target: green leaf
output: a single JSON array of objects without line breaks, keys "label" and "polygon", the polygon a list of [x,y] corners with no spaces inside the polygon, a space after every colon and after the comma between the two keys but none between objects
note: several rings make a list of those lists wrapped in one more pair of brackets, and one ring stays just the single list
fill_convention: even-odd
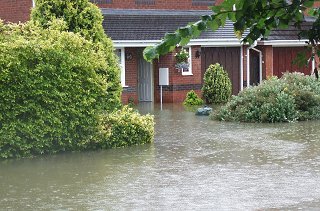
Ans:
[{"label": "green leaf", "polygon": [[200,31],[203,31],[207,29],[207,27],[206,22],[205,24],[202,20],[201,22],[199,22],[195,25],[197,25],[197,29]]},{"label": "green leaf", "polygon": [[187,27],[182,27],[178,29],[178,33],[179,33],[181,37],[187,37],[192,35],[192,31],[190,26],[185,26]]},{"label": "green leaf", "polygon": [[216,19],[211,20],[213,21],[208,21],[207,23],[209,27],[210,27],[212,31],[216,31],[221,25],[221,23],[220,19],[214,18]]},{"label": "green leaf", "polygon": [[188,44],[190,41],[191,37],[184,37],[186,38],[182,38],[179,44],[180,46],[184,46]]},{"label": "green leaf", "polygon": [[151,46],[149,46],[145,48],[143,52],[144,59],[149,62],[150,62],[154,59],[159,57],[159,54],[157,53],[155,48]]},{"label": "green leaf", "polygon": [[307,0],[303,2],[303,6],[307,7],[308,8],[312,7],[314,3],[314,0]]}]

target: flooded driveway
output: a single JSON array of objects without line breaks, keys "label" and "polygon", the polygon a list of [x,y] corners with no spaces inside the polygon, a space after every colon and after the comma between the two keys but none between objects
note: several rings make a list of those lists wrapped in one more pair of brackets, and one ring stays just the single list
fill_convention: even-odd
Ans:
[{"label": "flooded driveway", "polygon": [[72,153],[29,159],[2,161],[0,165],[0,210],[143,210],[224,210],[313,209],[320,209],[320,121],[284,124],[247,124],[210,121],[207,117],[199,117],[177,105],[165,105],[162,112],[155,106],[146,104],[139,107],[142,113],[150,112],[155,115],[156,125],[155,144],[95,152]]}]

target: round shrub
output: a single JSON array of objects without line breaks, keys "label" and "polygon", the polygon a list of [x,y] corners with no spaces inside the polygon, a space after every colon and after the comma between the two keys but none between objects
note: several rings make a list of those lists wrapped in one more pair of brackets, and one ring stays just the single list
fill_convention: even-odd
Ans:
[{"label": "round shrub", "polygon": [[6,25],[0,24],[0,143],[0,157],[22,157],[46,153],[86,149],[94,139],[99,132],[99,126],[98,115],[109,110],[110,93],[106,92],[108,85],[106,75],[99,73],[108,71],[112,64],[106,62],[106,52],[99,48],[93,43],[76,34],[67,32],[61,32],[57,30],[41,29],[29,23],[25,25]]},{"label": "round shrub", "polygon": [[232,121],[255,122],[289,122],[298,120],[319,119],[320,117],[319,110],[320,112],[320,84],[313,76],[306,76],[300,73],[288,73],[279,79],[275,77],[269,79],[263,82],[258,86],[247,88],[241,92],[240,92],[238,96],[233,96],[231,100],[216,113],[212,116],[219,120]]},{"label": "round shrub", "polygon": [[187,93],[186,98],[183,103],[184,105],[189,106],[198,105],[202,105],[204,103],[202,99],[198,97],[198,95],[193,91],[195,90],[192,90]]},{"label": "round shrub", "polygon": [[217,64],[211,65],[209,66],[204,75],[204,84],[202,88],[203,95],[208,103],[223,103],[227,102],[230,98],[232,91],[232,85],[229,77],[228,74],[223,68],[220,64],[216,63]]},{"label": "round shrub", "polygon": [[106,115],[102,116],[102,129],[104,138],[106,141],[101,142],[102,148],[117,147],[121,147],[134,145],[138,145],[152,142],[154,135],[154,121],[153,116],[149,115],[142,116],[131,108],[125,105],[122,109]]}]

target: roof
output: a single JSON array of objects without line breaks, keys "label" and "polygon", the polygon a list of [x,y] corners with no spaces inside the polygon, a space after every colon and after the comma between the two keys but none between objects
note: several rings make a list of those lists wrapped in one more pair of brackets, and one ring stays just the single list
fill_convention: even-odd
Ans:
[{"label": "roof", "polygon": [[[195,22],[199,20],[201,15],[213,14],[211,11],[203,10],[184,11],[170,10],[131,10],[109,9],[101,9],[104,16],[104,20],[103,24],[106,34],[114,40],[161,40],[167,32],[173,32],[179,28],[185,26],[189,23]],[[237,39],[234,33],[232,22],[228,21],[225,26],[214,32],[210,30],[202,33],[197,39]]]},{"label": "roof", "polygon": [[[291,25],[286,29],[277,29],[272,31],[269,36],[266,40],[299,40],[299,34],[300,30],[294,26],[292,25]],[[313,23],[314,19],[310,18],[306,18],[306,21],[301,24],[301,30],[306,30],[311,28]]]},{"label": "roof", "polygon": [[[212,14],[212,11],[204,10],[192,10],[188,11],[180,10],[157,10],[115,9],[101,9],[104,16],[104,20],[103,24],[106,34],[115,41],[158,41],[162,39],[166,33],[173,32],[179,28],[185,26],[189,23],[195,22],[199,20],[201,15],[208,15]],[[219,28],[218,30],[214,32],[210,30],[203,32],[199,37],[193,40],[238,40],[234,33],[232,21],[227,21],[224,27]],[[281,29],[273,30],[266,40],[270,41],[279,40],[292,40],[296,41],[300,40],[298,35],[299,30],[292,25],[287,29]],[[309,28],[312,23],[312,19],[307,18],[306,22],[301,25],[303,29]]]}]

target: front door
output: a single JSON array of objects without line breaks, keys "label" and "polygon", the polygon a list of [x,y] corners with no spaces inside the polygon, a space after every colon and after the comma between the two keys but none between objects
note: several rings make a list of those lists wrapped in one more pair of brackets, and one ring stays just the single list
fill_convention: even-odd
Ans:
[{"label": "front door", "polygon": [[260,57],[258,52],[251,50],[250,53],[250,85],[253,86],[258,85],[260,82]]},{"label": "front door", "polygon": [[139,51],[138,55],[138,89],[139,101],[142,102],[149,102],[153,101],[153,77],[152,64],[148,62],[143,58],[142,51]]}]

